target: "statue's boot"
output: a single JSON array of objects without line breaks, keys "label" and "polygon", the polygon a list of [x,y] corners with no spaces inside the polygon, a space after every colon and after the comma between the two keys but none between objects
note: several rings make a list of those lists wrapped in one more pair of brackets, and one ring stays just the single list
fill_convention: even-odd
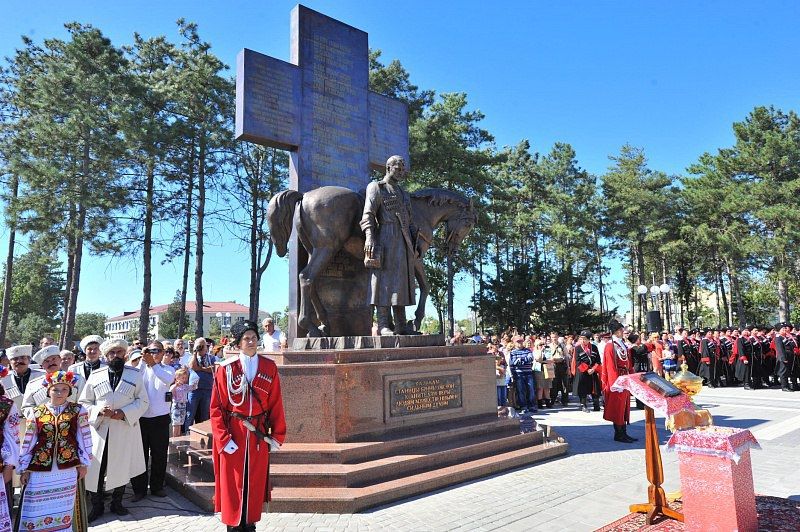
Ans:
[{"label": "statue's boot", "polygon": [[393,311],[395,327],[395,334],[402,335],[409,334],[408,327],[408,322],[406,318],[405,306],[392,306]]},{"label": "statue's boot", "polygon": [[377,316],[377,321],[379,334],[382,336],[390,336],[394,334],[394,331],[390,328],[389,323],[390,311],[390,307],[386,306],[379,306],[376,308]]}]

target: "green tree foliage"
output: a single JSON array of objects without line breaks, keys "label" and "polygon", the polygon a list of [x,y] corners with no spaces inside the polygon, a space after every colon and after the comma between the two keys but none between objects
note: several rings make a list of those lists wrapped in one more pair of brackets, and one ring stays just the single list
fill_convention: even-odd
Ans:
[{"label": "green tree foliage", "polygon": [[34,249],[14,259],[14,276],[11,288],[11,299],[8,311],[18,316],[36,315],[47,321],[53,323],[61,314],[63,302],[64,278],[64,272],[60,270],[55,253],[44,254],[34,247]]},{"label": "green tree foliage", "polygon": [[[196,305],[195,324],[195,336],[203,336],[202,328],[204,244],[207,231],[207,215],[214,215],[213,211],[209,211],[208,204],[219,191],[227,156],[231,150],[234,109],[234,82],[223,74],[228,68],[211,50],[211,45],[200,37],[196,24],[180,19],[178,23],[182,41],[178,50],[175,74],[172,78],[175,102],[175,118],[182,136],[181,141],[186,148],[179,166],[187,170],[183,173],[185,186],[181,188],[186,201],[178,204],[185,207],[184,285],[181,290],[184,295],[187,291],[188,259],[191,252],[190,245],[193,235],[195,264],[194,283]],[[185,299],[180,303],[185,310]]]},{"label": "green tree foliage", "polygon": [[[471,107],[467,95],[421,89],[399,61],[383,62],[380,50],[370,51],[370,89],[409,103],[411,173],[407,188],[442,187],[474,199],[479,222],[458,250],[449,249],[440,230],[424,262],[437,318],[426,319],[424,327],[453,332],[453,282],[471,275],[482,328],[576,328],[603,324],[614,311],[607,302],[609,258],[621,258],[627,273],[625,283],[640,319],[647,303],[639,306],[635,286],[668,279],[679,307],[678,320],[742,324],[774,319],[776,304],[780,319],[795,317],[800,289],[794,281],[800,272],[800,214],[796,199],[800,184],[800,121],[794,112],[759,106],[734,126],[735,144],[700,156],[684,176],[670,176],[649,167],[643,150],[627,144],[611,158],[610,168],[599,180],[580,167],[578,154],[568,142],[555,142],[549,150],[535,151],[527,139],[499,151],[480,111]],[[6,264],[7,299],[0,322],[0,341],[6,324],[9,339],[31,339],[60,329],[62,344],[99,325],[76,313],[83,253],[109,254],[142,263],[141,325],[131,336],[148,333],[153,250],[170,248],[166,261],[183,258],[183,281],[177,301],[161,316],[161,336],[180,337],[194,321],[202,335],[202,319],[189,320],[184,311],[192,258],[197,306],[202,310],[204,247],[233,233],[250,253],[250,307],[255,318],[261,279],[273,253],[263,215],[271,195],[285,186],[288,164],[285,152],[232,142],[234,86],[226,68],[193,24],[180,19],[178,41],[134,35],[130,45],[118,48],[94,27],[70,22],[66,39],[26,39],[0,72],[0,186],[10,236]],[[30,251],[15,258],[17,231]],[[709,293],[717,294],[718,309],[702,306]]]},{"label": "green tree foliage", "polygon": [[147,339],[151,301],[152,257],[154,249],[164,247],[168,240],[157,236],[164,233],[156,229],[166,220],[171,220],[171,214],[168,210],[155,207],[170,202],[177,191],[170,190],[168,179],[175,174],[174,159],[181,157],[177,152],[181,140],[172,110],[174,100],[171,80],[175,73],[177,49],[163,37],[144,39],[137,34],[134,38],[134,44],[126,49],[130,59],[131,81],[131,107],[124,124],[127,149],[127,170],[128,186],[131,193],[124,224],[125,234],[119,237],[126,243],[120,250],[137,262],[141,261],[143,278],[138,337]]},{"label": "green tree foliage", "polygon": [[[162,338],[172,339],[180,337],[178,334],[179,328],[179,320],[181,316],[181,308],[179,296],[178,296],[177,300],[170,304],[165,311],[160,314],[159,319],[159,336]],[[187,329],[189,323],[184,323],[183,330]]]},{"label": "green tree foliage", "polygon": [[[647,161],[643,150],[626,144],[622,148],[619,155],[609,157],[613,164],[602,178],[603,209],[602,214],[603,233],[611,244],[611,250],[623,258],[631,276],[631,300],[636,300],[635,287],[643,284],[649,286],[653,283],[646,273],[661,270],[661,248],[677,233],[678,228],[670,225],[669,206],[673,205],[676,193],[671,178],[662,172],[654,171],[647,167]],[[638,323],[642,321],[640,308]]]},{"label": "green tree foliage", "polygon": [[760,255],[771,259],[768,269],[775,277],[778,291],[779,315],[781,320],[789,320],[789,277],[800,273],[797,249],[800,242],[800,211],[797,207],[797,193],[800,188],[800,118],[793,110],[787,113],[772,107],[756,107],[744,121],[733,124],[736,141],[729,154],[733,171],[737,179],[747,183],[751,192],[752,203],[759,206],[753,209],[752,216],[758,221],[756,225]]},{"label": "green tree foliage", "polygon": [[418,86],[411,83],[409,74],[398,60],[391,61],[389,65],[384,65],[380,60],[381,50],[370,50],[369,57],[369,87],[373,91],[405,101],[409,108],[409,123],[413,123],[421,118],[425,109],[433,103],[435,93],[431,90],[420,90]]},{"label": "green tree foliage", "polygon": [[36,314],[28,314],[20,317],[12,312],[9,319],[9,327],[7,339],[12,345],[30,344],[37,347],[41,338],[46,335],[56,337],[58,329],[53,320],[49,320]]},{"label": "green tree foliage", "polygon": [[101,313],[78,313],[76,316],[74,335],[74,339],[79,340],[90,335],[97,335],[104,336],[106,315]]},{"label": "green tree foliage", "polygon": [[263,276],[271,260],[273,247],[267,222],[267,209],[269,202],[274,195],[287,187],[289,170],[289,157],[287,152],[250,143],[238,143],[234,148],[231,165],[232,175],[220,186],[230,208],[219,214],[229,232],[233,236],[246,248],[250,259],[250,295],[249,299],[250,319],[256,320],[258,315],[260,290]]},{"label": "green tree foliage", "polygon": [[128,111],[128,91],[130,84],[128,65],[122,53],[98,30],[90,26],[72,23],[66,25],[69,39],[46,39],[42,45],[23,37],[23,46],[11,60],[6,78],[6,103],[13,112],[13,156],[9,161],[12,172],[19,176],[25,199],[16,204],[19,227],[23,232],[35,235],[40,244],[63,249],[67,257],[67,287],[64,298],[64,316],[60,344],[72,337],[84,247],[94,254],[116,249],[117,242],[114,237],[118,223],[115,214],[125,204],[128,191],[122,181],[119,171],[124,144],[121,132],[125,115]]}]

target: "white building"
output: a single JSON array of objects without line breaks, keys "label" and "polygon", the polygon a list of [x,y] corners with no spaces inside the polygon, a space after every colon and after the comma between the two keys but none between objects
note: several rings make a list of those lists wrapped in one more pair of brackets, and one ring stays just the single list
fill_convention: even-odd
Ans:
[{"label": "white building", "polygon": [[[228,331],[233,323],[247,319],[249,315],[249,307],[233,302],[204,302],[203,309],[203,332],[208,335],[213,321],[220,323],[223,334]],[[125,312],[121,315],[109,318],[105,321],[105,337],[110,338],[125,338],[132,329],[135,336],[139,326],[140,310]],[[159,320],[161,315],[170,305],[159,305],[150,308],[150,314],[149,319],[150,323],[149,332],[150,338],[163,339],[159,331]],[[186,308],[187,320],[189,324],[194,324],[196,305],[196,301],[186,301]],[[259,311],[258,316],[260,320],[267,316],[267,312]],[[190,325],[187,331],[190,334],[194,332],[194,326]]]}]

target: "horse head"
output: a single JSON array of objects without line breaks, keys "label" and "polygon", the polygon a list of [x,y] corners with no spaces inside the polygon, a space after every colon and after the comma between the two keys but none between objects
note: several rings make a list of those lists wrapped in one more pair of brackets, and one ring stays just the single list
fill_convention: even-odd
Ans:
[{"label": "horse head", "polygon": [[464,239],[477,223],[477,216],[471,199],[470,198],[469,206],[466,210],[462,212],[460,216],[451,218],[446,221],[447,234],[446,241],[448,247],[448,251],[453,252],[459,247]]},{"label": "horse head", "polygon": [[427,227],[428,236],[439,223],[446,223],[446,244],[450,252],[454,251],[460,244],[477,222],[477,216],[473,202],[460,193],[444,189],[434,188],[417,190],[411,194],[412,204],[417,203],[420,207],[419,211],[414,213],[426,219],[416,219],[418,227]]}]

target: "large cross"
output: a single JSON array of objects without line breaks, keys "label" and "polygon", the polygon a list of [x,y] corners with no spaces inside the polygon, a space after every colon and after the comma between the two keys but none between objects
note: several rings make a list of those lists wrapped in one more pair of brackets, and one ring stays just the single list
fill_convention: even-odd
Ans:
[{"label": "large cross", "polygon": [[[371,168],[382,169],[388,157],[395,154],[403,155],[408,162],[408,111],[405,103],[368,90],[369,66],[367,33],[298,4],[291,12],[291,40],[290,63],[246,49],[242,50],[237,59],[236,108],[236,138],[264,145],[290,150],[290,188],[304,193],[321,186],[336,185],[358,190],[365,188],[369,181]],[[356,293],[366,277],[364,267],[341,252],[319,282],[321,299],[331,313],[345,317],[341,324],[330,324],[335,335],[337,329],[346,334],[368,334],[368,332],[346,330],[355,313],[370,312],[369,306],[340,296],[349,291]],[[289,338],[293,338],[306,333],[297,329],[296,320],[299,298],[297,275],[306,263],[307,257],[294,236],[290,248]]]}]

